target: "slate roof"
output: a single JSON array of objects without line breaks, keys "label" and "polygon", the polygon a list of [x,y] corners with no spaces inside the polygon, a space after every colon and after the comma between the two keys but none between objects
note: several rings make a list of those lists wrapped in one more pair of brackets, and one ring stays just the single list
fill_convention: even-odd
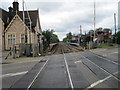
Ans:
[{"label": "slate roof", "polygon": [[8,12],[0,8],[0,17],[4,23],[5,27],[6,28],[8,24],[8,19],[7,21],[8,17]]},{"label": "slate roof", "polygon": [[[39,14],[38,10],[32,10],[34,11],[30,10],[32,11],[28,11],[30,16],[30,18],[32,22],[32,27],[35,27],[36,26],[37,18],[39,18],[38,14],[39,16],[38,12]],[[27,11],[24,12],[25,14],[25,24],[27,25],[29,21]],[[22,11],[19,11],[18,14],[23,21],[23,12]]]},{"label": "slate roof", "polygon": [[[12,15],[9,15],[9,12],[8,12],[0,8],[0,18],[2,18],[3,21],[5,25],[5,29],[10,22],[10,21],[8,22],[8,18],[13,18],[15,16],[16,12],[13,12]],[[28,11],[32,22],[32,25],[31,26],[32,26],[32,32],[37,23],[36,22],[37,22],[37,19],[40,17],[38,15],[39,15],[39,11],[38,10],[30,10]],[[25,14],[25,23],[27,27],[29,23],[28,14],[27,14],[27,11],[24,11]],[[23,11],[19,11],[17,13],[23,21]],[[10,17],[9,16],[10,16]],[[10,20],[10,19],[9,20]]]}]

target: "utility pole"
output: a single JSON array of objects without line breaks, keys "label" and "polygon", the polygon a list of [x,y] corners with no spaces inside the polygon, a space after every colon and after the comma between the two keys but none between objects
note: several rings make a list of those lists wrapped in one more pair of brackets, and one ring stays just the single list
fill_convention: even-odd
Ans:
[{"label": "utility pole", "polygon": [[23,5],[22,3],[23,11],[23,21],[25,24],[25,19],[24,8],[24,0],[23,1]]},{"label": "utility pole", "polygon": [[117,43],[116,34],[117,29],[116,28],[116,13],[114,13],[114,22],[115,34],[115,43]]},{"label": "utility pole", "polygon": [[[23,6],[22,4],[23,8],[23,21],[25,25],[25,18],[24,5],[25,4],[24,0],[23,1]],[[25,26],[24,25],[25,33],[25,42],[27,45],[27,31]]]},{"label": "utility pole", "polygon": [[82,35],[82,26],[80,24],[80,35]]},{"label": "utility pole", "polygon": [[81,40],[82,32],[82,26],[80,24],[80,29],[79,40],[79,45],[81,45],[80,42],[81,44]]},{"label": "utility pole", "polygon": [[95,34],[96,22],[96,9],[95,0],[94,1],[94,38],[93,38],[95,41]]},{"label": "utility pole", "polygon": [[116,34],[116,30],[117,32],[116,25],[116,13],[114,13],[114,20],[115,32],[115,36]]},{"label": "utility pole", "polygon": [[27,15],[29,20],[28,25],[30,26],[28,26],[30,30],[29,33],[29,42],[31,45],[31,36],[32,24],[31,26],[32,23],[29,12],[28,11],[26,4],[25,3]]}]

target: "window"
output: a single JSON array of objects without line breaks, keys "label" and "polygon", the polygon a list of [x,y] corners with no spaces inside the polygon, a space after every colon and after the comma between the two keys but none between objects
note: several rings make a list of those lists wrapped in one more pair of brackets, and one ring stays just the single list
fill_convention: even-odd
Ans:
[{"label": "window", "polygon": [[9,34],[8,37],[8,45],[12,45],[16,43],[16,41],[15,43],[16,39],[15,34]]},{"label": "window", "polygon": [[21,38],[19,39],[21,39],[21,43],[25,43],[25,35],[23,34],[21,34]]}]

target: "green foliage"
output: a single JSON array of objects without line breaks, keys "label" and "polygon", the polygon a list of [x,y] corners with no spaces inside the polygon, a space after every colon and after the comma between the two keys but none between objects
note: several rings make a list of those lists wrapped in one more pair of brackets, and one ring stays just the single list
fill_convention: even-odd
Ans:
[{"label": "green foliage", "polygon": [[68,38],[64,38],[63,41],[64,42],[68,42],[70,40]]},{"label": "green foliage", "polygon": [[103,29],[104,32],[107,32],[112,29],[106,28]]},{"label": "green foliage", "polygon": [[116,36],[114,33],[113,38],[113,42],[116,43],[116,41],[119,45],[120,43],[120,31],[116,33]]},{"label": "green foliage", "polygon": [[73,36],[71,32],[69,32],[68,34],[67,32],[65,39],[64,37],[63,42],[68,42],[72,37]]},{"label": "green foliage", "polygon": [[53,34],[54,30],[53,30],[48,29],[48,30],[42,32],[44,33],[42,33],[48,42],[48,44],[50,44],[50,40]]},{"label": "green foliage", "polygon": [[118,33],[117,31],[116,37],[119,38],[120,38],[120,30]]},{"label": "green foliage", "polygon": [[72,37],[72,33],[70,32],[66,34],[67,38],[70,40]]},{"label": "green foliage", "polygon": [[105,48],[111,46],[117,46],[117,44],[109,43],[101,43],[100,46],[101,48]]},{"label": "green foliage", "polygon": [[101,27],[99,28],[97,28],[96,31],[102,31],[104,29]]},{"label": "green foliage", "polygon": [[55,43],[59,42],[58,36],[56,34],[52,34],[51,41],[51,43]]},{"label": "green foliage", "polygon": [[48,29],[47,30],[42,32],[43,37],[44,35],[43,41],[44,47],[44,51],[48,46],[49,48],[50,43],[54,43],[59,42],[58,36],[52,33],[54,32],[53,28],[52,30]]},{"label": "green foliage", "polygon": [[94,34],[94,30],[91,30],[87,33],[90,34]]}]

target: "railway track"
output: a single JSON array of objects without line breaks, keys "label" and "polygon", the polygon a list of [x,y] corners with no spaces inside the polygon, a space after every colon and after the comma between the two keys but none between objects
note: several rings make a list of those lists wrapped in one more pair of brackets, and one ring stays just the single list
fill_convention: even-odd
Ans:
[{"label": "railway track", "polygon": [[[22,78],[13,85],[12,84],[11,88],[25,88],[26,90],[30,90],[34,88],[69,88],[73,90],[76,88],[83,88],[83,90],[88,90],[89,88],[93,88],[98,85],[102,83],[103,83],[111,78],[116,81],[120,82],[120,78],[115,75],[119,73],[119,71],[114,71],[113,69],[113,72],[111,71],[107,68],[99,65],[101,62],[99,64],[92,59],[94,58],[91,58],[82,52],[78,52],[81,50],[75,46],[69,45],[71,44],[67,44],[59,43],[61,44],[56,44],[50,54],[52,56],[47,56],[38,63]],[[80,62],[81,66],[83,64],[88,71],[92,73],[91,75],[93,75],[98,79],[93,82],[88,82],[81,73],[81,72],[78,67]],[[107,63],[110,63],[108,64],[115,67],[116,63],[109,62],[109,60],[105,60],[103,59],[103,61]],[[93,56],[99,60],[101,60],[102,58],[95,56],[97,57]],[[87,53],[88,55],[90,54],[88,53]],[[103,76],[100,75],[103,74]],[[59,54],[59,58],[58,56]],[[99,73],[98,71],[99,69]],[[82,73],[84,73],[83,71]],[[87,78],[89,78],[88,76]],[[84,68],[83,69],[84,71]]]},{"label": "railway track", "polygon": [[[74,46],[67,43],[68,44],[64,43],[55,43],[57,44],[53,45],[52,49],[50,50],[51,51],[45,54],[47,55],[60,54],[62,54],[63,53],[61,49],[61,44],[64,49],[64,54],[65,53],[69,53],[74,52],[83,51],[83,48],[81,47]],[[64,48],[64,47],[65,47],[66,48]],[[74,48],[74,49],[73,50],[73,48]]]},{"label": "railway track", "polygon": [[[33,89],[31,88],[35,85],[34,84],[38,78],[41,74],[43,72],[45,72],[45,69],[50,61],[49,59],[51,58],[49,57],[50,58],[46,57],[38,63],[26,74],[25,75],[25,76],[18,81],[13,85],[12,84],[11,88],[25,88],[27,90]],[[74,88],[70,73],[68,65],[65,54],[66,53],[72,52],[72,50],[70,47],[69,49],[67,45],[59,44],[58,44],[56,45],[55,46],[54,50],[52,50],[51,55],[56,54],[62,54],[62,56],[64,60],[63,63],[64,61],[64,69],[66,73],[67,80],[68,86],[68,88],[71,88],[73,90]],[[34,75],[33,73],[34,71]],[[32,76],[31,74],[32,72]]]},{"label": "railway track", "polygon": [[[117,83],[118,81],[118,86],[120,82],[120,79],[118,75],[120,75],[117,73],[120,73],[120,71],[118,70],[114,70],[113,74],[110,70],[109,72],[109,69],[105,68],[94,62],[89,58],[84,55],[80,53],[78,53],[72,52],[75,53],[71,55],[75,58],[74,59],[78,60],[75,62],[79,62],[83,64],[92,72],[99,78],[99,80],[94,82],[95,83],[91,83],[88,87],[87,86],[85,90],[88,90],[89,88],[93,88],[99,84],[103,83],[110,79],[111,78],[115,80]],[[102,73],[106,74],[104,78],[99,75],[98,76],[98,72],[97,74],[94,70],[96,68],[100,69],[98,70],[102,71]],[[115,67],[116,65],[117,64],[119,68],[119,64],[115,63],[110,61],[111,60],[105,60],[107,59],[96,55],[98,58],[101,58],[105,61],[111,64],[114,64]],[[94,68],[91,68],[89,64],[88,66],[88,62],[92,64],[91,65],[95,66],[96,67]],[[83,59],[84,60],[80,60],[78,56],[82,57]],[[73,49],[75,49],[74,47]],[[87,64],[86,62],[87,60]]]}]

